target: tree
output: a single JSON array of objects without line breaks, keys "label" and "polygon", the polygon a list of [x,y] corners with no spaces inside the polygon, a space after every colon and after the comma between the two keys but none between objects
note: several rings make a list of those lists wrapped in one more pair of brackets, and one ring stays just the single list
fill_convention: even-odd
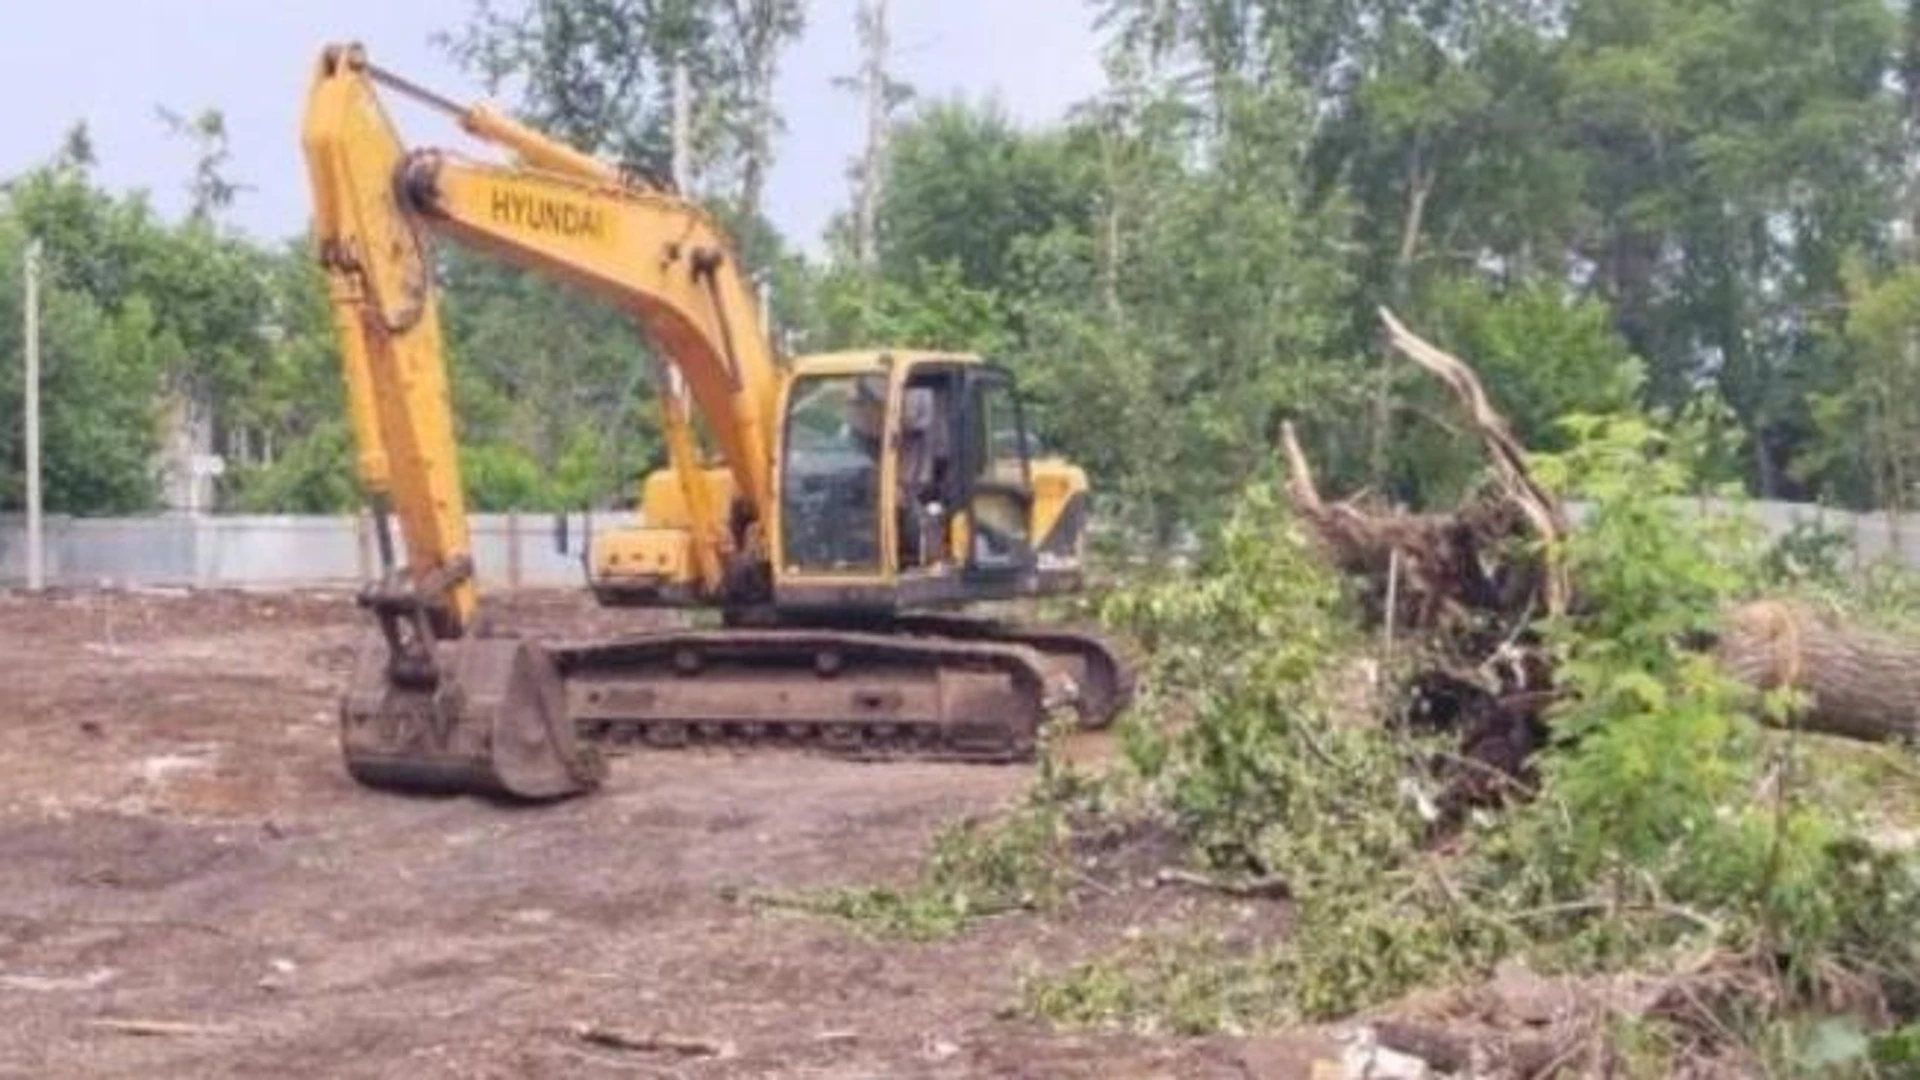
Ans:
[{"label": "tree", "polygon": [[[695,191],[730,228],[747,271],[791,281],[796,268],[759,210],[780,119],[772,97],[779,56],[804,28],[799,0],[530,0],[512,5],[478,0],[468,27],[441,40],[457,59],[482,75],[491,90],[518,86],[517,110],[536,127],[591,152],[610,153],[665,183],[671,159],[669,132],[674,65],[685,64],[693,88]],[[468,491],[477,509],[566,508],[632,495],[636,475],[660,456],[652,417],[654,355],[630,319],[562,284],[451,249],[440,259],[455,398],[464,442]],[[797,290],[775,290],[782,304]]]},{"label": "tree", "polygon": [[815,321],[808,334],[807,347],[816,351],[894,345],[995,355],[1011,344],[1005,303],[998,293],[969,285],[957,261],[917,266],[911,283],[897,278],[875,276],[852,266],[835,267],[818,276],[809,299]]},{"label": "tree", "polygon": [[[1603,301],[1580,295],[1559,282],[1535,280],[1499,288],[1471,275],[1428,282],[1418,305],[1418,322],[1442,348],[1472,360],[1521,444],[1536,451],[1562,451],[1572,442],[1561,420],[1567,416],[1626,414],[1637,408],[1645,370],[1615,329],[1612,312]],[[1422,505],[1446,505],[1456,501],[1462,487],[1482,477],[1485,463],[1470,439],[1463,438],[1450,406],[1427,378],[1398,395],[1398,407],[1412,420],[1397,425],[1392,463],[1395,488]]]},{"label": "tree", "polygon": [[895,111],[912,98],[912,87],[893,78],[889,65],[890,37],[886,0],[861,0],[855,11],[855,25],[863,58],[857,76],[837,78],[837,87],[855,92],[862,97],[865,129],[861,153],[848,172],[854,183],[854,204],[850,217],[850,253],[859,266],[870,271],[878,265],[880,206],[885,192]]},{"label": "tree", "polygon": [[1062,224],[1084,230],[1090,220],[1093,195],[1091,163],[1068,132],[1021,132],[998,106],[949,101],[925,106],[892,133],[887,164],[888,183],[878,207],[879,273],[893,280],[912,283],[923,268],[955,264],[967,285],[999,292],[1012,285],[1015,243],[1021,237],[1043,234]]},{"label": "tree", "polygon": [[656,177],[668,177],[671,160],[669,131],[674,65],[686,64],[698,110],[695,134],[699,176],[724,181],[713,193],[750,217],[757,215],[780,121],[772,96],[779,55],[804,29],[804,12],[799,0],[524,0],[520,3],[477,0],[468,26],[440,40],[457,60],[483,77],[491,93],[511,84],[520,87],[519,111],[534,125],[588,151],[609,153]]},{"label": "tree", "polygon": [[[41,291],[42,421],[43,499],[49,511],[76,514],[134,512],[150,508],[158,491],[152,456],[158,447],[157,417],[152,408],[167,340],[158,331],[153,310],[143,301],[130,302],[117,313],[107,313],[84,294],[59,284],[57,273],[46,273]],[[22,355],[21,266],[27,234],[14,214],[0,214],[0,356],[14,358]],[[18,363],[0,364],[0,507],[21,507],[23,466],[21,376]]]},{"label": "tree", "polygon": [[256,511],[327,513],[346,511],[356,504],[356,494],[337,340],[327,304],[325,281],[306,241],[285,244],[266,259],[267,292],[262,352],[252,370],[246,394],[228,397],[223,421],[229,470],[223,480],[223,494],[240,508]]},{"label": "tree", "polygon": [[55,162],[7,181],[0,220],[16,237],[35,236],[43,242],[48,309],[47,404],[49,503],[78,512],[109,512],[145,508],[155,496],[152,454],[157,448],[157,402],[164,390],[183,391],[214,406],[218,416],[252,392],[256,365],[261,359],[260,313],[265,308],[261,253],[243,240],[224,236],[198,222],[172,228],[154,216],[143,196],[114,197],[93,184],[82,137],[70,136]]},{"label": "tree", "polygon": [[[558,283],[456,249],[442,258],[447,345],[462,442],[478,462],[468,469],[469,487],[481,508],[503,508],[524,496],[519,508],[572,508],[630,493],[629,483],[638,471],[659,458],[652,413],[652,358],[632,321],[593,298]],[[492,477],[502,490],[489,490]]]},{"label": "tree", "polygon": [[[1430,283],[1478,275],[1506,286],[1549,283],[1605,301],[1631,350],[1647,361],[1649,403],[1676,408],[1710,383],[1734,409],[1748,435],[1750,484],[1763,493],[1797,493],[1785,468],[1815,433],[1805,400],[1830,386],[1823,356],[1843,294],[1840,266],[1849,250],[1881,258],[1896,209],[1903,113],[1911,117],[1912,88],[1893,79],[1901,47],[1895,16],[1881,0],[1449,0],[1413,5],[1384,0],[1105,0],[1101,7],[1114,51],[1169,85],[1217,124],[1235,81],[1291,88],[1310,102],[1309,175],[1316,191],[1357,206],[1348,347],[1363,347],[1366,316],[1381,299],[1411,307]],[[1374,443],[1385,447],[1396,387],[1377,382]]]},{"label": "tree", "polygon": [[226,172],[231,156],[224,115],[220,110],[208,108],[190,119],[163,106],[156,110],[160,120],[175,137],[183,138],[195,145],[196,157],[192,179],[188,186],[190,197],[189,219],[203,224],[210,222],[221,212],[229,207],[246,186],[231,179]]},{"label": "tree", "polygon": [[1715,382],[1748,429],[1753,487],[1766,495],[1794,493],[1783,467],[1811,428],[1803,403],[1818,355],[1819,329],[1841,295],[1840,265],[1848,249],[1879,246],[1889,220],[1897,130],[1889,83],[1895,24],[1880,0],[1726,0],[1706,5],[1667,0],[1587,0],[1576,8],[1562,65],[1567,88],[1563,111],[1583,160],[1589,227],[1574,245],[1633,348],[1651,362],[1650,392],[1662,404],[1683,399],[1705,380]]},{"label": "tree", "polygon": [[[1085,142],[1098,157],[1097,213],[1061,221],[1050,232],[1016,245],[1024,275],[1011,293],[1025,338],[1016,357],[1048,431],[1062,448],[1088,466],[1104,489],[1126,498],[1161,541],[1219,508],[1226,495],[1273,462],[1282,417],[1301,411],[1330,416],[1352,407],[1352,368],[1339,355],[1342,299],[1349,286],[1329,243],[1344,227],[1340,212],[1312,210],[1300,170],[1306,115],[1298,96],[1237,82],[1219,123],[1145,87],[1123,87],[1092,112]],[[1330,450],[1343,440],[1331,424],[1319,432]]]},{"label": "tree", "polygon": [[1810,405],[1819,435],[1796,462],[1801,477],[1846,501],[1901,512],[1913,508],[1920,478],[1920,266],[1908,264],[1877,280],[1857,259],[1847,268],[1848,310],[1842,335],[1827,353],[1836,372],[1832,390],[1816,395]]},{"label": "tree", "polygon": [[54,158],[54,166],[57,170],[87,172],[98,162],[89,128],[83,120],[70,126],[63,137],[61,147]]},{"label": "tree", "polygon": [[761,212],[764,186],[773,161],[773,140],[783,126],[774,102],[774,85],[781,50],[799,37],[804,28],[804,11],[800,0],[725,0],[719,35],[732,70],[722,81],[734,98],[711,113],[729,142],[739,163],[737,187],[731,200],[742,217],[753,218]]}]

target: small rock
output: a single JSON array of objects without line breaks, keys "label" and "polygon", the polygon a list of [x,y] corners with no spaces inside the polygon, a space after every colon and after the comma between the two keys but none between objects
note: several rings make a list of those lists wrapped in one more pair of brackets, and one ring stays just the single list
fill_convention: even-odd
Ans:
[{"label": "small rock", "polygon": [[923,1047],[923,1057],[933,1061],[944,1061],[960,1053],[960,1046],[948,1040],[935,1038],[927,1041]]},{"label": "small rock", "polygon": [[137,767],[137,771],[143,780],[150,784],[162,783],[176,773],[205,769],[209,764],[204,757],[178,754],[164,754],[144,758]]},{"label": "small rock", "polygon": [[257,980],[255,984],[258,989],[269,992],[276,992],[287,988],[290,983],[290,978],[297,970],[298,966],[295,961],[281,956],[269,960],[268,965],[271,971]]},{"label": "small rock", "polygon": [[858,1042],[859,1032],[851,1030],[830,1030],[815,1034],[815,1042],[835,1044]]},{"label": "small rock", "polygon": [[1352,1080],[1429,1080],[1433,1072],[1423,1059],[1394,1051],[1380,1045],[1372,1028],[1362,1028],[1350,1041],[1341,1059],[1346,1076]]},{"label": "small rock", "polygon": [[537,926],[550,924],[554,921],[555,915],[553,911],[542,908],[528,908],[513,911],[509,917],[512,921],[520,924]]}]

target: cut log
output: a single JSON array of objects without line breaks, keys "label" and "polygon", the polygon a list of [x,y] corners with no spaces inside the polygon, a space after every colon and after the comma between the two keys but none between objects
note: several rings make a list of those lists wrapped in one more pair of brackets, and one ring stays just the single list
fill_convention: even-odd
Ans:
[{"label": "cut log", "polygon": [[1793,722],[1806,729],[1860,740],[1882,742],[1908,740],[1920,735],[1920,641],[1843,624],[1809,608],[1773,601],[1758,601],[1733,610],[1725,620],[1714,652],[1727,674],[1764,693],[1790,686],[1804,698]]}]

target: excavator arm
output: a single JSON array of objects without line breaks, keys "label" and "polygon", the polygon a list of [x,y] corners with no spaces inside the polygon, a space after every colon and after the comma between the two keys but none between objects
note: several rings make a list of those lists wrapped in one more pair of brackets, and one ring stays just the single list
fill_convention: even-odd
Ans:
[{"label": "excavator arm", "polygon": [[[411,790],[486,791],[527,798],[561,797],[597,785],[605,767],[595,750],[577,744],[558,667],[546,650],[531,641],[476,634],[477,594],[429,239],[435,233],[585,288],[630,314],[679,378],[663,378],[663,430],[687,515],[688,560],[699,588],[717,596],[731,561],[764,559],[764,526],[774,506],[767,434],[779,396],[778,376],[751,296],[719,231],[689,200],[629,180],[604,163],[550,140],[485,107],[460,107],[371,65],[358,45],[326,48],[310,86],[302,137],[315,209],[313,228],[340,347],[358,474],[375,522],[383,573],[360,596],[377,617],[385,646],[364,653],[342,706],[342,742],[350,772],[368,785]],[[382,86],[453,114],[467,132],[514,154],[511,167],[405,146],[380,101]],[[732,473],[724,514],[719,484],[699,459],[689,402]]]},{"label": "excavator arm", "polygon": [[[482,106],[459,106],[372,65],[357,45],[327,48],[311,87],[303,140],[314,194],[316,238],[340,339],[359,475],[385,539],[389,512],[398,519],[409,563],[387,586],[418,594],[438,636],[459,636],[472,618],[475,596],[443,346],[434,294],[428,234],[437,234],[593,292],[632,317],[679,379],[662,374],[663,432],[692,530],[690,557],[702,592],[718,595],[733,558],[765,559],[763,530],[774,508],[769,438],[778,405],[779,378],[752,294],[723,235],[696,203],[642,183]],[[468,132],[515,154],[512,165],[480,162],[441,150],[408,150],[378,99],[382,86],[454,115]],[[689,403],[727,466],[744,514],[717,505],[724,497],[700,463]]]},{"label": "excavator arm", "polygon": [[[456,637],[463,634],[474,613],[470,544],[453,429],[439,318],[427,271],[429,257],[418,229],[394,204],[392,180],[405,155],[365,81],[343,76],[347,53],[329,49],[311,94],[303,139],[315,207],[313,227],[339,343],[359,482],[374,514],[388,590],[411,588],[432,598],[422,609],[434,616],[434,637]],[[409,562],[404,576],[397,572],[389,517],[397,515]]]}]

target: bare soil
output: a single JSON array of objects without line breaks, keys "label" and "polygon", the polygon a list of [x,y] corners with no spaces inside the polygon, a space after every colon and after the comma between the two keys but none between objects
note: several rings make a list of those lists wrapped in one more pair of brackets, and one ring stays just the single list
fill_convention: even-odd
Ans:
[{"label": "bare soil", "polygon": [[[1010,1016],[1021,973],[1108,948],[1131,928],[1189,918],[1202,899],[1123,889],[1055,915],[1004,917],[931,945],[874,940],[831,920],[768,911],[741,900],[756,892],[907,879],[941,823],[1004,806],[1030,783],[1030,768],[913,764],[866,765],[779,753],[656,752],[619,758],[602,794],[536,810],[375,794],[352,785],[337,760],[333,706],[364,625],[345,595],[99,594],[0,599],[0,1076],[390,1077],[599,1076],[1276,1076],[1307,1076],[1307,1057],[1271,1043],[1056,1034]],[[515,597],[500,620],[574,636],[619,618],[567,597]],[[583,1039],[582,1024],[625,1038]]]}]

